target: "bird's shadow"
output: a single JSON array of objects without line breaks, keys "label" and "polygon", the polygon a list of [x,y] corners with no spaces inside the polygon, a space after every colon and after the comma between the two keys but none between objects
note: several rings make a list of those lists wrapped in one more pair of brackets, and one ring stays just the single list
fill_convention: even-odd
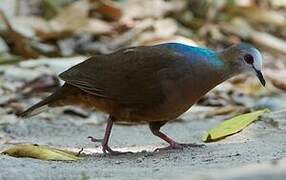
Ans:
[{"label": "bird's shadow", "polygon": [[119,148],[115,149],[123,153],[117,154],[105,154],[102,152],[98,152],[98,147],[96,152],[93,152],[86,150],[83,149],[82,153],[79,155],[81,156],[89,158],[107,158],[111,159],[130,158],[130,159],[135,158],[146,157],[144,158],[151,157],[161,157],[168,156],[172,154],[185,153],[193,152],[199,150],[205,149],[208,146],[196,147],[189,147],[181,149],[166,150],[162,150],[156,151],[155,149],[157,148],[150,148],[151,146],[144,148],[144,146],[140,147],[137,147],[137,151],[135,147]]}]

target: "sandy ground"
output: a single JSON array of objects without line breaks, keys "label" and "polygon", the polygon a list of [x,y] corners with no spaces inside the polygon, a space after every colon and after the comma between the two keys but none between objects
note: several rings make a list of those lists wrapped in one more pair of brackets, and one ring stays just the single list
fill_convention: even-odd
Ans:
[{"label": "sandy ground", "polygon": [[[280,179],[285,179],[286,175],[286,160],[282,160],[286,155],[286,121],[284,112],[272,114],[273,119],[268,117],[264,117],[244,130],[240,133],[218,142],[207,144],[202,148],[192,148],[179,151],[157,152],[151,152],[154,148],[167,145],[151,134],[147,125],[136,125],[132,126],[118,125],[114,126],[110,145],[115,148],[121,150],[131,150],[136,152],[133,154],[129,154],[116,156],[104,155],[100,152],[100,147],[97,147],[86,138],[91,135],[101,137],[104,131],[105,124],[98,125],[89,122],[92,117],[85,119],[78,118],[78,123],[73,122],[75,117],[68,115],[60,115],[58,119],[48,120],[44,120],[45,114],[54,112],[58,110],[53,110],[42,115],[26,121],[18,121],[1,125],[0,134],[7,141],[1,143],[0,150],[5,149],[13,144],[20,143],[33,143],[77,150],[84,147],[84,151],[87,155],[83,160],[72,162],[62,162],[44,161],[27,158],[15,158],[4,155],[0,155],[0,179],[10,180],[15,179],[120,179],[204,179],[238,179],[242,178],[251,179],[267,179],[271,178]],[[186,113],[181,121],[170,123],[163,128],[163,131],[182,142],[187,142],[202,143],[200,139],[203,132],[220,122],[220,118],[204,120],[196,120],[196,113]],[[2,118],[11,118],[12,114],[8,116]]]}]

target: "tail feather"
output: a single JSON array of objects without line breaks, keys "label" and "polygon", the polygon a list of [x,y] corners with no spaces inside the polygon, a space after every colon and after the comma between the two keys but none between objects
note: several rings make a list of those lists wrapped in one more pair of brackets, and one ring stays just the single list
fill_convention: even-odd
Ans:
[{"label": "tail feather", "polygon": [[37,104],[29,108],[23,112],[19,114],[18,113],[18,117],[24,118],[28,118],[36,115],[39,114],[44,111],[48,109],[48,105],[47,104],[43,105],[39,104],[43,101],[40,102]]},{"label": "tail feather", "polygon": [[64,85],[55,92],[43,100],[34,105],[23,112],[17,115],[20,117],[24,118],[28,118],[32,116],[36,115],[48,109],[49,105],[50,106],[61,99],[62,98],[63,90],[65,89],[65,85]]}]

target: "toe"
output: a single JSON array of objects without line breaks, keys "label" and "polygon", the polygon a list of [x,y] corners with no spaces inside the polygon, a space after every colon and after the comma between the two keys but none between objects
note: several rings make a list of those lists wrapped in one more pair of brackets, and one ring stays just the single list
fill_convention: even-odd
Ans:
[{"label": "toe", "polygon": [[91,136],[90,136],[87,138],[91,140],[91,141],[96,143],[99,142],[101,143],[103,140],[104,139],[98,139]]},{"label": "toe", "polygon": [[132,154],[132,152],[128,151],[129,152],[124,152],[116,151],[112,150],[108,145],[104,145],[102,149],[103,153],[106,154],[117,155],[128,154]]}]

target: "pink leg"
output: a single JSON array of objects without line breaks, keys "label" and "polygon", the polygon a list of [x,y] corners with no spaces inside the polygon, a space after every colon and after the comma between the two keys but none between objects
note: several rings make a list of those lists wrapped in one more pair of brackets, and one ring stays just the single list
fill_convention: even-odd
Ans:
[{"label": "pink leg", "polygon": [[170,146],[163,148],[158,148],[154,151],[164,150],[175,149],[183,149],[185,147],[201,147],[205,145],[191,144],[186,144],[178,143],[171,138],[166,135],[160,131],[160,128],[166,123],[164,122],[153,122],[149,124],[150,129],[152,133],[156,136],[157,136],[167,142]]},{"label": "pink leg", "polygon": [[91,139],[92,142],[101,142],[102,144],[102,150],[104,154],[108,154],[107,153],[114,155],[130,153],[131,152],[121,152],[112,150],[109,146],[108,143],[110,136],[113,124],[114,119],[111,115],[111,118],[110,116],[107,122],[106,130],[105,131],[104,138],[102,139],[97,139],[90,136],[87,138]]}]

